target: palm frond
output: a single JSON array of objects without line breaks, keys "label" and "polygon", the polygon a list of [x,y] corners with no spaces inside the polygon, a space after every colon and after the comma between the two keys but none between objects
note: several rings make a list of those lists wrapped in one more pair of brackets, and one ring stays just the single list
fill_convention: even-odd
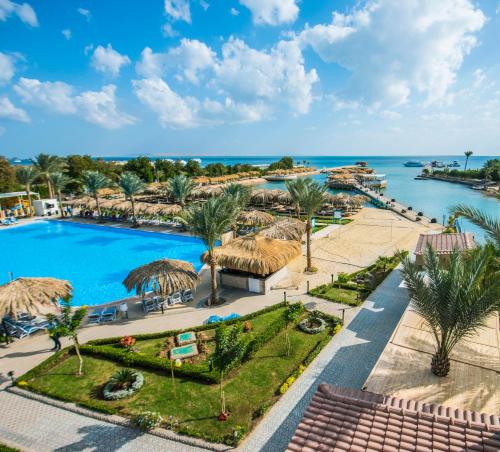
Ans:
[{"label": "palm frond", "polygon": [[496,243],[497,248],[500,248],[500,222],[498,218],[496,218],[477,208],[463,204],[454,205],[450,210],[450,212],[456,215],[466,218],[474,224],[478,226],[485,231],[489,238]]}]

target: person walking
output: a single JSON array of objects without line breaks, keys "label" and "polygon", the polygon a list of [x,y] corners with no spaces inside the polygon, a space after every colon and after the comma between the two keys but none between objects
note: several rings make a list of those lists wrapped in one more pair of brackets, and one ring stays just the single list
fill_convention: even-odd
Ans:
[{"label": "person walking", "polygon": [[61,348],[60,335],[59,330],[59,326],[56,320],[53,320],[49,325],[47,329],[50,337],[53,341],[54,342],[54,346],[51,350],[58,352]]}]

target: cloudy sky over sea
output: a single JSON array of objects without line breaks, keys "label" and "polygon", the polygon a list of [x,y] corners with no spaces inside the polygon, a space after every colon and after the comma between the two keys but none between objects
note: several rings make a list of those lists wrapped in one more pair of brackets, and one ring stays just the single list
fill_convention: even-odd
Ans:
[{"label": "cloudy sky over sea", "polygon": [[460,154],[469,147],[477,154],[494,155],[500,153],[500,2],[496,0],[382,0],[360,1],[326,0],[78,0],[0,0],[0,155],[28,157],[41,151],[62,154],[87,152],[96,155],[203,155],[354,154],[359,155]]}]

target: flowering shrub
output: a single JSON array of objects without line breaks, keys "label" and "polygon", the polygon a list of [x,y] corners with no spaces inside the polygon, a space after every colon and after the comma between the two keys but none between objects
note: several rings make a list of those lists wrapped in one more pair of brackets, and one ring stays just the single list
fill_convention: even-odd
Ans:
[{"label": "flowering shrub", "polygon": [[27,382],[23,380],[22,380],[18,382],[17,381],[17,386],[24,387],[28,386],[28,382]]},{"label": "flowering shrub", "polygon": [[248,332],[252,330],[253,329],[253,325],[252,325],[251,321],[248,320],[243,323],[243,330],[244,332]]},{"label": "flowering shrub", "polygon": [[336,334],[341,330],[342,326],[342,324],[338,323],[340,324],[336,324],[333,330],[334,334]]},{"label": "flowering shrub", "polygon": [[306,368],[307,367],[302,364],[300,364],[298,369],[297,371],[298,375],[302,374]]},{"label": "flowering shrub", "polygon": [[295,382],[296,378],[294,376],[290,376],[286,381],[286,383],[289,387]]},{"label": "flowering shrub", "polygon": [[124,348],[130,349],[134,344],[135,344],[136,340],[133,336],[124,336],[120,341],[120,345]]},{"label": "flowering shrub", "polygon": [[106,400],[118,400],[132,395],[142,387],[144,383],[144,378],[142,374],[136,371],[125,370],[115,373],[104,387],[103,390],[103,395]]},{"label": "flowering shrub", "polygon": [[283,383],[279,390],[280,394],[282,394],[286,393],[289,388],[289,386],[286,382],[284,383]]},{"label": "flowering shrub", "polygon": [[142,430],[148,431],[160,426],[163,420],[162,416],[159,413],[147,411],[140,414],[133,419],[133,423]]}]

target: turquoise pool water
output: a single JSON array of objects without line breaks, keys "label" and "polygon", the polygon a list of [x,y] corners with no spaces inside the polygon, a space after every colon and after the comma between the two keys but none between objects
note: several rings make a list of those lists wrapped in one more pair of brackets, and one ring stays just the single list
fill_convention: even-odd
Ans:
[{"label": "turquoise pool water", "polygon": [[74,305],[95,305],[126,297],[128,294],[122,283],[129,271],[139,266],[160,258],[174,258],[191,262],[198,271],[202,268],[200,257],[205,248],[201,240],[191,237],[91,225],[50,220],[16,227],[0,229],[0,245],[3,257],[0,261],[0,285],[8,281],[10,271],[14,277],[27,276],[47,276],[69,280],[74,287]]}]

